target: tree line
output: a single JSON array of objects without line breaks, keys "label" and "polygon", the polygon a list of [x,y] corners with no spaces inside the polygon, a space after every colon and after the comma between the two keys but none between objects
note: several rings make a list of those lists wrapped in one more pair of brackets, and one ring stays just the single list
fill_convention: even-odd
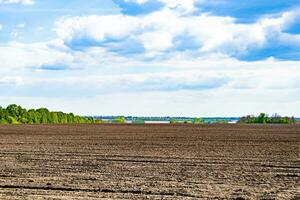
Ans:
[{"label": "tree line", "polygon": [[0,124],[70,124],[75,123],[73,124],[82,123],[99,123],[102,121],[100,120],[95,120],[91,117],[85,117],[74,115],[73,113],[53,112],[49,111],[47,108],[31,109],[27,110],[15,104],[11,104],[5,108],[0,107]]},{"label": "tree line", "polygon": [[293,117],[281,117],[280,115],[276,114],[270,117],[266,114],[264,113],[262,113],[258,116],[249,115],[241,118],[240,117],[239,123],[252,124],[294,124],[296,123],[296,119]]}]

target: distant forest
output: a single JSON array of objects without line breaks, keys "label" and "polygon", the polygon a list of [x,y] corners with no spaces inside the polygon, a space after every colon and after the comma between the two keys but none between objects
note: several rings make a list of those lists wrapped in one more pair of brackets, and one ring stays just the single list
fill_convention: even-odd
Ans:
[{"label": "distant forest", "polygon": [[89,123],[98,123],[102,121],[100,120],[95,120],[91,117],[87,117],[77,116],[72,113],[66,114],[68,113],[58,112],[52,112],[45,108],[33,109],[27,110],[17,105],[13,104],[11,105],[10,105],[5,108],[0,107],[0,124],[56,124]]},{"label": "distant forest", "polygon": [[270,117],[266,114],[265,113],[261,113],[258,117],[249,115],[241,118],[240,119],[238,122],[238,123],[251,124],[294,124],[296,123],[296,119],[293,117],[281,117],[280,115],[276,114]]},{"label": "distant forest", "polygon": [[[276,114],[270,117],[266,114],[262,113],[258,116],[249,115],[244,117],[238,118],[196,118],[186,118],[156,117],[108,117],[104,118],[96,117],[86,117],[74,115],[73,113],[53,112],[48,110],[47,108],[31,109],[27,110],[15,104],[12,104],[3,109],[0,105],[0,124],[77,124],[100,123],[125,123],[128,121],[134,124],[143,124],[147,121],[168,121],[172,124],[179,124],[181,123],[194,124],[227,123],[233,121],[243,124],[295,124],[297,120],[293,117],[282,117]],[[110,120],[103,120],[108,118]]]}]

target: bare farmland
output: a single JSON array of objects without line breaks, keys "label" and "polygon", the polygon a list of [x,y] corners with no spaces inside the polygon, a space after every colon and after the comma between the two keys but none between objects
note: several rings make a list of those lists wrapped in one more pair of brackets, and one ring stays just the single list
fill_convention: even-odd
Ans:
[{"label": "bare farmland", "polygon": [[0,126],[0,199],[158,199],[286,199],[293,200],[300,199],[299,185],[300,175],[300,125],[217,125],[203,126],[181,125],[35,125],[22,125],[18,126]]}]

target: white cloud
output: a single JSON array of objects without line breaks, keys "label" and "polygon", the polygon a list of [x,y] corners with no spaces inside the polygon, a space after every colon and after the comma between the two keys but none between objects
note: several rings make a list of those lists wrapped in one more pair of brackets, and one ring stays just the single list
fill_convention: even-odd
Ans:
[{"label": "white cloud", "polygon": [[0,85],[21,85],[23,82],[23,78],[19,76],[13,76],[15,77],[10,76],[4,77],[2,76],[0,80]]},{"label": "white cloud", "polygon": [[[297,115],[296,111],[287,105],[294,107],[300,106],[300,81],[300,61],[280,61],[273,58],[254,62],[239,61],[233,55],[246,52],[250,49],[263,47],[273,37],[282,43],[294,45],[299,44],[299,36],[284,33],[285,29],[293,24],[298,15],[293,11],[286,12],[279,15],[266,16],[251,24],[240,24],[232,17],[213,16],[207,12],[192,16],[194,1],[175,1],[161,0],[166,6],[159,11],[141,16],[129,16],[121,14],[113,15],[70,17],[65,17],[56,22],[55,30],[58,36],[57,40],[37,43],[28,43],[12,42],[0,45],[1,74],[0,85],[0,102],[25,102],[30,107],[35,107],[38,98],[42,102],[40,106],[45,106],[59,110],[73,111],[74,107],[78,108],[77,112],[81,114],[91,114],[176,115],[205,116],[230,115],[242,115],[257,112],[278,112],[282,114]],[[123,54],[123,50],[141,47],[145,49]],[[137,0],[141,4],[148,0]]]},{"label": "white cloud", "polygon": [[57,22],[56,21],[57,28],[55,29],[59,37],[66,41],[70,41],[73,39],[81,39],[90,38],[95,40],[102,41],[107,38],[120,39],[128,36],[132,31],[136,31],[139,26],[140,21],[136,18],[128,16],[119,15],[97,16],[93,16],[83,17],[63,18]]},{"label": "white cloud", "polygon": [[16,31],[12,31],[10,34],[12,37],[17,38],[20,36],[20,32]]},{"label": "white cloud", "polygon": [[[79,91],[78,96],[82,92],[86,94],[111,93],[122,91],[132,92],[143,91],[161,91],[192,90],[196,91],[207,90],[218,88],[228,88],[240,90],[256,89],[261,90],[276,90],[295,89],[299,88],[300,82],[300,78],[299,61],[278,61],[274,59],[254,62],[244,62],[222,55],[214,55],[195,57],[193,55],[173,54],[170,57],[162,59],[145,61],[121,56],[117,56],[108,52],[101,48],[94,48],[81,52],[75,52],[63,45],[61,41],[57,40],[52,42],[31,44],[14,43],[0,47],[0,59],[3,67],[0,69],[0,73],[5,77],[29,77],[23,79],[23,84],[28,86],[39,85],[58,86],[64,95],[64,89],[71,88],[78,88]],[[61,65],[68,67],[66,72],[60,72],[64,76],[46,78],[38,76],[34,78],[32,73],[43,74],[47,74],[46,70],[57,69]],[[70,71],[68,69],[77,69]]]},{"label": "white cloud", "polygon": [[[187,16],[180,15],[168,8],[142,16],[137,16],[115,15],[76,17],[63,18],[56,22],[56,31],[59,37],[67,43],[75,44],[90,44],[86,41],[94,41],[96,46],[97,45],[113,42],[114,46],[120,49],[127,47],[122,44],[135,43],[140,43],[146,50],[147,55],[156,55],[160,52],[171,50],[175,51],[183,45],[186,50],[192,50],[199,53],[210,52],[219,52],[234,55],[246,52],[252,48],[261,48],[267,43],[270,37],[279,37],[283,32],[285,26],[286,28],[297,15],[297,11],[291,11],[283,13],[279,16],[268,16],[259,20],[255,23],[249,24],[242,24],[236,23],[235,19],[230,17],[213,16],[209,14],[205,13],[199,15]],[[293,40],[292,36],[286,34],[282,39],[289,37],[289,40]]]},{"label": "white cloud", "polygon": [[276,31],[281,31],[293,24],[296,21],[300,18],[300,8],[297,8],[295,9],[281,13],[274,15],[270,15],[265,17],[260,20],[259,19],[259,24],[265,28],[269,28]]},{"label": "white cloud", "polygon": [[[244,62],[221,54],[212,55],[195,56],[187,54],[175,53],[162,59],[145,61],[134,58],[112,54],[103,48],[92,48],[77,52],[67,47],[59,39],[51,42],[30,44],[12,43],[0,47],[0,59],[2,63],[0,71],[1,76],[0,87],[1,92],[0,97],[2,103],[16,102],[30,107],[43,106],[59,110],[72,111],[81,114],[104,114],[161,115],[177,115],[200,116],[234,115],[238,116],[262,111],[271,113],[276,112],[288,115],[297,115],[296,111],[285,105],[299,106],[300,78],[299,61],[279,61],[275,59],[253,62]],[[41,67],[46,65],[55,66],[62,64],[78,70],[46,71]],[[38,99],[46,99],[41,105],[36,103]],[[75,105],[87,105],[73,110]],[[140,103],[132,104],[138,99]]]},{"label": "white cloud", "polygon": [[1,24],[0,25],[0,30],[3,28]]},{"label": "white cloud", "polygon": [[[179,13],[184,14],[192,13],[196,10],[195,5],[196,1],[198,3],[204,2],[206,0],[156,0],[159,2],[163,3],[166,9],[167,8],[172,9]],[[151,0],[125,0],[125,2],[134,2],[141,5],[142,4],[144,4],[150,1]]]},{"label": "white cloud", "polygon": [[152,51],[163,51],[172,47],[173,46],[172,41],[173,37],[170,33],[161,31],[162,32],[151,32],[143,33],[139,38],[143,44],[145,49]]},{"label": "white cloud", "polygon": [[[75,98],[62,98],[26,97],[10,96],[0,97],[3,107],[12,102],[22,105],[28,108],[33,108],[46,107],[52,110],[60,110],[66,112],[72,112],[83,115],[128,115],[151,116],[188,116],[201,117],[206,116],[210,117],[223,116],[242,116],[248,114],[258,114],[263,111],[270,114],[277,113],[282,115],[295,116],[299,115],[296,110],[290,108],[300,108],[300,103],[299,99],[300,90],[271,91],[253,90],[245,90],[241,91],[228,88],[221,88],[217,90],[205,91],[180,91],[166,92],[156,91],[150,92],[128,93],[124,92],[109,94],[102,94],[94,98],[89,97]],[[294,99],[290,97],[299,97]]]},{"label": "white cloud", "polygon": [[185,13],[191,13],[195,11],[194,3],[198,0],[176,0],[178,1],[170,0],[160,0],[161,2],[165,3],[165,5],[169,8],[175,9],[180,12]]},{"label": "white cloud", "polygon": [[33,0],[0,0],[0,4],[17,4],[19,3],[25,5],[31,5],[35,4],[35,1]]},{"label": "white cloud", "polygon": [[125,2],[134,2],[138,4],[143,4],[149,1],[150,0],[125,0]]},{"label": "white cloud", "polygon": [[16,70],[23,70],[27,68],[34,67],[39,67],[43,65],[54,65],[58,63],[64,63],[67,61],[72,60],[72,55],[67,53],[62,50],[59,50],[60,44],[55,41],[44,43],[43,42],[39,43],[23,44],[25,43],[12,42],[8,44],[4,45],[0,45],[0,58],[2,67],[0,71],[6,71],[10,72]]},{"label": "white cloud", "polygon": [[287,45],[299,45],[300,43],[300,35],[286,33],[285,30],[289,28],[291,26],[296,22],[300,20],[300,8],[296,8],[296,9],[281,13],[279,15],[275,16],[268,16],[260,20],[259,20],[257,24],[262,27],[266,35],[267,35],[276,39],[277,41]]},{"label": "white cloud", "polygon": [[20,23],[22,24],[18,24],[17,23],[16,28],[25,28],[26,26],[26,24],[24,23]]}]

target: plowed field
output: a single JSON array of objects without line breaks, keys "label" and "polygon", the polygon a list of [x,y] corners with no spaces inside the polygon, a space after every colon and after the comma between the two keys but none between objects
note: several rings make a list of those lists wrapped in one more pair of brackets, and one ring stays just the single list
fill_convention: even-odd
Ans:
[{"label": "plowed field", "polygon": [[183,125],[50,125],[20,125],[15,126],[0,126],[0,199],[128,199],[280,199],[296,200],[300,198],[300,125],[207,125],[203,126]]}]

